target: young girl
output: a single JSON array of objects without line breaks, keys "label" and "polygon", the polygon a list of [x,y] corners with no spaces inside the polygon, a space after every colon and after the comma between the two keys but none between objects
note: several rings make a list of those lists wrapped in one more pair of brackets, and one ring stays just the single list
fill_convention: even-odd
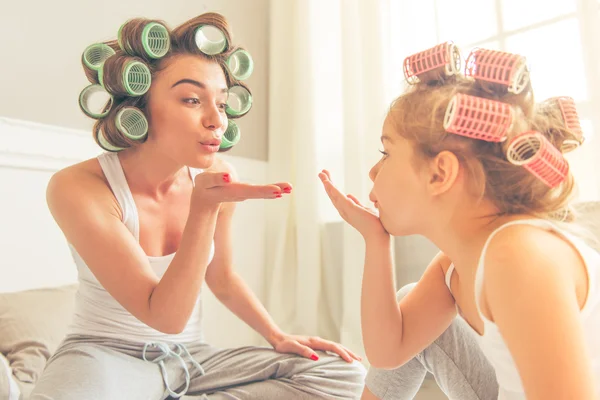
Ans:
[{"label": "young girl", "polygon": [[[119,29],[118,42],[93,44],[83,53],[83,65],[91,85],[83,90],[79,103],[85,114],[98,120],[94,128],[95,140],[108,152],[58,172],[49,183],[47,197],[50,210],[70,244],[80,279],[73,322],[65,341],[49,361],[30,399],[127,399],[154,400],[182,397],[201,399],[358,399],[364,384],[364,369],[352,352],[339,345],[316,337],[294,336],[281,331],[232,266],[232,221],[235,202],[250,199],[275,199],[291,192],[290,184],[252,185],[236,182],[233,168],[215,157],[216,152],[229,149],[239,140],[239,131],[232,119],[243,116],[251,107],[251,94],[242,81],[253,71],[250,54],[233,46],[226,22],[219,14],[205,14],[188,21],[171,32],[162,22],[134,18]],[[221,350],[204,342],[201,327],[200,289],[204,281],[222,303],[265,338],[274,349],[254,347]],[[110,102],[96,110],[89,98],[98,93],[110,94]]]},{"label": "young girl", "polygon": [[[318,175],[340,215],[361,233],[367,243],[361,302],[362,330],[366,353],[372,366],[362,399],[412,399],[429,370],[450,399],[522,399],[537,400],[596,399],[600,385],[600,255],[572,232],[578,231],[566,221],[574,220],[569,208],[574,182],[562,154],[578,146],[583,140],[572,98],[554,98],[535,105],[524,58],[518,55],[481,49],[471,52],[464,75],[459,73],[459,54],[452,43],[445,43],[405,59],[405,74],[413,86],[393,102],[383,126],[381,160],[369,171],[373,186],[370,196],[378,212],[365,207],[352,195],[345,196],[334,186],[327,170]],[[395,294],[389,235],[424,235],[442,251],[432,260],[418,283]]]}]

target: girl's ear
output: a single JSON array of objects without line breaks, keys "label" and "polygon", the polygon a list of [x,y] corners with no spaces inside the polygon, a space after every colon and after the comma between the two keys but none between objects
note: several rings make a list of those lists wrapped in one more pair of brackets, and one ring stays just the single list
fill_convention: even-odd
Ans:
[{"label": "girl's ear", "polygon": [[436,196],[445,193],[452,187],[456,180],[459,172],[460,164],[456,155],[449,151],[442,151],[430,162],[428,187],[430,194]]}]

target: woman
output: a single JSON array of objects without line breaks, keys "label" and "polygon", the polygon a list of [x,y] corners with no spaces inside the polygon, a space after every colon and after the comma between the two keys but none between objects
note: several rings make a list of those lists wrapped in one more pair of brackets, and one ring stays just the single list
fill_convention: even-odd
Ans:
[{"label": "woman", "polygon": [[[119,29],[118,42],[97,45],[83,56],[84,69],[93,86],[79,97],[83,112],[97,119],[94,131],[97,142],[108,152],[54,174],[46,191],[49,209],[69,242],[79,273],[79,286],[73,323],[65,340],[48,363],[33,392],[32,399],[161,399],[169,397],[216,399],[358,399],[363,386],[364,371],[355,354],[340,345],[318,338],[295,336],[281,331],[232,267],[231,225],[235,202],[250,199],[275,199],[291,192],[291,184],[250,185],[237,182],[232,167],[216,158],[216,151],[230,149],[236,140],[235,124],[227,119],[244,115],[250,107],[234,109],[227,95],[241,88],[241,100],[249,101],[249,92],[239,79],[245,74],[232,67],[234,49],[226,22],[221,15],[209,13],[196,17],[170,32],[162,22],[139,19],[130,20]],[[269,342],[274,349],[251,347],[222,350],[203,342],[199,293],[204,281],[219,300]],[[103,89],[111,95],[111,101],[99,111],[92,111],[87,103],[88,92]],[[203,29],[208,26],[219,29],[225,41],[207,41]],[[252,65],[247,55],[237,59],[239,68]]]}]

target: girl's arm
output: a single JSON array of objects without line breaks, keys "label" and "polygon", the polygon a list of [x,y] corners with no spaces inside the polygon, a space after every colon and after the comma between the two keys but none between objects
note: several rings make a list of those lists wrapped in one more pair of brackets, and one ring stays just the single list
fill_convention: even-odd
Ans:
[{"label": "girl's arm", "polygon": [[396,368],[408,361],[430,344],[448,328],[456,314],[455,302],[445,283],[443,268],[450,264],[450,260],[441,253],[434,258],[417,284],[398,304],[396,300],[392,260],[391,259],[390,238],[388,234],[385,238],[366,238],[366,256],[362,288],[361,307],[362,331],[365,350],[370,363],[376,368],[391,369]]},{"label": "girl's arm", "polygon": [[485,259],[484,283],[482,293],[482,307],[485,313],[486,305],[491,318],[497,325],[517,366],[528,400],[594,399],[596,395],[591,365],[580,315],[582,296],[577,296],[576,287],[587,287],[586,282],[581,282],[574,278],[576,269],[585,271],[583,262],[578,253],[569,243],[552,233],[530,226],[518,225],[504,229],[495,236],[488,249]]},{"label": "girl's arm", "polygon": [[391,255],[391,237],[384,229],[376,212],[364,206],[353,195],[345,195],[332,184],[328,170],[323,170],[319,176],[329,197],[343,219],[359,231],[365,240],[366,248],[361,304],[361,323],[365,350],[370,363],[377,368],[394,369],[408,361],[430,344],[447,329],[456,314],[454,299],[446,285],[443,268],[450,264],[450,260],[441,253],[435,257],[416,286],[398,304],[396,300],[393,267]]}]

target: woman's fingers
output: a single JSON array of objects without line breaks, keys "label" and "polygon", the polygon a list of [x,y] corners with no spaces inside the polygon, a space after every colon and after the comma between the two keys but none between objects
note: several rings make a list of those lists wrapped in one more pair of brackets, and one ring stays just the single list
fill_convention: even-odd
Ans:
[{"label": "woman's fingers", "polygon": [[321,338],[315,337],[310,339],[310,347],[316,350],[327,351],[335,353],[339,355],[343,359],[347,362],[352,362],[354,359],[344,347],[336,343]]},{"label": "woman's fingers", "polygon": [[277,186],[281,189],[282,193],[289,194],[292,192],[293,188],[291,184],[286,182],[281,182],[283,183],[275,183],[276,187]]},{"label": "woman's fingers", "polygon": [[[233,182],[225,186],[209,188],[221,201],[234,201],[236,202],[251,199],[274,199],[283,197],[283,195],[291,193],[291,189],[291,185],[281,184],[277,184],[257,185],[239,182]],[[290,189],[285,189],[289,187]]]},{"label": "woman's fingers", "polygon": [[217,172],[203,172],[195,176],[194,181],[194,185],[204,188],[209,188],[218,187],[230,184],[232,182],[232,178],[229,173]]}]

